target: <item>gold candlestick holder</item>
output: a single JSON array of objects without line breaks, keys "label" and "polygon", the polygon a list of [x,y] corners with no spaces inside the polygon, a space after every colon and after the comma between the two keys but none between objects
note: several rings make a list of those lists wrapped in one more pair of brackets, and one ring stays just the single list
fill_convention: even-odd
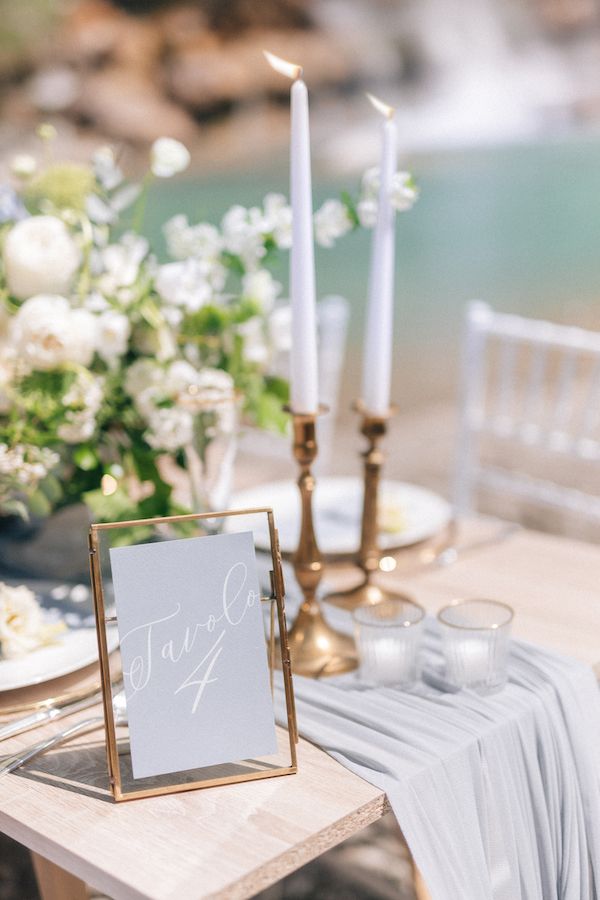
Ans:
[{"label": "gold candlestick holder", "polygon": [[298,483],[301,499],[301,523],[298,547],[292,559],[296,579],[302,591],[304,599],[294,624],[287,635],[293,673],[309,677],[319,677],[339,674],[355,669],[357,665],[356,649],[352,638],[335,630],[326,622],[316,595],[323,571],[323,563],[314,531],[312,502],[315,485],[312,466],[318,451],[316,436],[316,417],[327,410],[322,406],[317,414],[293,413],[293,452],[300,469]]},{"label": "gold candlestick holder", "polygon": [[354,562],[363,571],[363,578],[357,586],[347,591],[339,592],[327,596],[327,602],[348,610],[352,610],[360,606],[377,604],[388,598],[401,596],[396,592],[389,592],[372,582],[373,575],[378,571],[381,558],[378,537],[378,505],[380,478],[384,457],[380,444],[387,432],[387,422],[396,411],[396,407],[392,407],[383,415],[374,415],[368,412],[361,401],[356,401],[355,408],[362,416],[361,432],[367,440],[367,448],[362,454],[364,461],[364,488],[360,545]]}]

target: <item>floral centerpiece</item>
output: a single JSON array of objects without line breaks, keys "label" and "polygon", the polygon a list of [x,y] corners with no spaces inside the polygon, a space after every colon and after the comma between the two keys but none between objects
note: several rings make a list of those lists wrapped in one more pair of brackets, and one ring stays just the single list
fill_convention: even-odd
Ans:
[{"label": "floral centerpiece", "polygon": [[[184,171],[190,159],[186,147],[168,138],[158,140],[152,148],[150,170],[142,185],[127,182],[111,148],[99,148],[89,166],[51,160],[52,131],[46,126],[39,130],[47,145],[44,165],[22,155],[12,162],[17,187],[5,187],[0,195],[0,513],[45,515],[60,506],[84,501],[98,521],[166,515],[208,505],[202,494],[202,468],[212,442],[235,431],[238,412],[258,427],[283,429],[287,384],[274,373],[273,360],[290,342],[288,309],[279,300],[282,288],[272,274],[272,263],[291,243],[291,211],[284,196],[270,193],[259,207],[228,209],[218,227],[208,223],[191,224],[178,214],[163,226],[170,261],[160,263],[140,231],[148,182]],[[359,199],[328,200],[315,215],[316,239],[325,247],[360,224],[371,225],[376,209],[377,172],[366,174]],[[406,173],[398,173],[397,206],[407,209],[417,194]],[[182,501],[174,489],[180,475],[192,476],[192,489]]]}]

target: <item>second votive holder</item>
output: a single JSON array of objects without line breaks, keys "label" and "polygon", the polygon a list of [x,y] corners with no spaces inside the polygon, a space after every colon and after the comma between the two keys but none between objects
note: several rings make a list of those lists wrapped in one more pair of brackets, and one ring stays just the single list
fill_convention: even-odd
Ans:
[{"label": "second votive holder", "polygon": [[502,689],[507,681],[511,626],[514,615],[512,608],[505,603],[483,599],[456,600],[440,610],[437,617],[440,624],[446,668],[446,679],[457,688],[469,688],[480,694],[492,694]]},{"label": "second votive holder", "polygon": [[418,604],[406,598],[388,598],[375,605],[359,607],[353,611],[354,629],[359,658],[361,680],[370,685],[392,685],[405,688],[414,685],[420,677],[420,654],[425,616],[425,610]]}]

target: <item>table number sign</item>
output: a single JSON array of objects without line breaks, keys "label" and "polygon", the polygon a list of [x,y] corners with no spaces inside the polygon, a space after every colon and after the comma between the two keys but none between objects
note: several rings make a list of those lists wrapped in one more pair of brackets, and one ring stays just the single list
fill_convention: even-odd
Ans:
[{"label": "table number sign", "polygon": [[[297,736],[283,603],[283,583],[277,539],[271,510],[251,510],[268,516],[272,545],[271,597],[261,597],[252,531],[174,539],[108,548],[120,644],[132,777],[140,786],[124,792],[116,730],[123,717],[123,703],[116,722],[109,660],[105,644],[106,627],[100,558],[100,536],[106,529],[154,525],[206,518],[206,514],[126,523],[103,523],[90,528],[90,560],[96,610],[104,699],[110,781],[116,800],[296,772],[295,743]],[[269,673],[275,648],[272,634],[268,653],[262,607],[265,600],[272,603],[271,628],[275,603],[279,619],[280,649],[288,707],[290,765],[282,766],[261,759],[279,754]],[[205,768],[207,777],[164,785],[141,783],[159,776],[182,776]],[[242,511],[216,515],[242,515]]]}]

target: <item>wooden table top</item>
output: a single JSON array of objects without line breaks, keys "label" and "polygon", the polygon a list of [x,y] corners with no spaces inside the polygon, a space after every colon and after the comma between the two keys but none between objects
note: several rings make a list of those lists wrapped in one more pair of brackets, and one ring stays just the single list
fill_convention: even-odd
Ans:
[{"label": "wooden table top", "polygon": [[[316,747],[302,740],[299,747],[299,773],[295,775],[115,805],[103,791],[106,781],[104,749],[96,734],[49,754],[19,772],[0,779],[0,830],[115,898],[155,898],[159,900],[196,900],[200,898],[241,898],[251,896],[378,818],[387,808],[382,793],[345,769]],[[389,575],[389,581],[410,592],[432,612],[456,596],[483,596],[507,601],[516,609],[515,635],[550,646],[592,665],[600,675],[600,548],[523,530],[498,543],[475,546],[480,537],[491,533],[489,523],[471,522],[461,539],[470,550],[450,567]],[[3,745],[7,753],[31,742],[32,732]],[[69,785],[57,781],[58,772],[70,771]]]}]

